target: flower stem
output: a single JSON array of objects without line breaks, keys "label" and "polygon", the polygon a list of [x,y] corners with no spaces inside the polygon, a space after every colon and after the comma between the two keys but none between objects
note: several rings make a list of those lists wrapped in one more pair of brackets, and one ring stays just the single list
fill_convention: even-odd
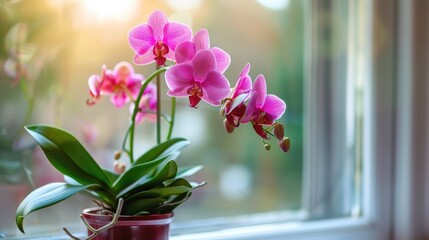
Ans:
[{"label": "flower stem", "polygon": [[171,120],[169,122],[170,126],[169,127],[168,135],[167,136],[167,140],[170,140],[171,138],[173,128],[175,119],[176,103],[176,99],[177,98],[173,97],[170,99],[172,100],[171,103]]},{"label": "flower stem", "polygon": [[[167,67],[163,67],[158,69],[154,72],[146,79],[141,88],[135,101],[135,104],[133,112],[131,119],[130,128],[125,137],[125,140],[128,136],[129,140],[129,150],[124,149],[125,151],[130,153],[129,154],[130,162],[133,163],[134,161],[134,150],[133,152],[134,146],[134,139],[135,125],[135,121],[137,114],[139,110],[139,104],[145,90],[149,83],[156,77],[160,74],[164,72],[169,68]],[[156,102],[159,102],[159,98],[158,101]]]},{"label": "flower stem", "polygon": [[[156,128],[157,144],[160,144],[161,142],[161,93],[160,95],[161,89],[161,83],[160,85],[161,77],[159,73],[157,76],[156,74],[156,81],[157,91],[156,95],[157,99],[156,106]],[[158,66],[157,64],[157,70],[161,69],[160,68],[159,64]]]}]

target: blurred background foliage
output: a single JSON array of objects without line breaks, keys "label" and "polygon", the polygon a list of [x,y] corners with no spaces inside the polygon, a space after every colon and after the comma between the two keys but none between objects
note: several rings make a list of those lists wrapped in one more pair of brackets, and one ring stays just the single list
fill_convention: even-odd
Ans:
[{"label": "blurred background foliage", "polygon": [[[107,98],[95,106],[89,107],[84,103],[89,96],[87,80],[91,74],[100,74],[102,63],[111,69],[116,63],[124,60],[131,62],[133,54],[128,45],[127,36],[129,29],[146,21],[149,14],[155,9],[161,9],[174,21],[179,21],[190,25],[195,33],[199,28],[207,28],[210,34],[211,46],[221,47],[231,55],[232,64],[225,74],[233,87],[239,73],[247,62],[251,63],[250,75],[254,80],[258,74],[264,74],[268,85],[268,92],[276,94],[287,102],[286,114],[281,120],[292,143],[290,153],[284,154],[275,146],[267,152],[251,126],[243,125],[231,134],[226,134],[217,108],[201,104],[198,110],[190,109],[185,100],[180,100],[174,135],[188,138],[192,143],[183,153],[179,163],[206,166],[197,177],[208,182],[207,186],[195,192],[193,197],[176,211],[176,222],[237,215],[288,210],[297,210],[301,209],[303,139],[303,3],[298,0],[237,0],[233,1],[181,0],[146,1],[130,0],[0,0],[0,186],[4,186],[10,194],[4,194],[0,199],[0,211],[4,213],[0,222],[0,233],[14,231],[13,220],[15,206],[32,187],[51,181],[61,181],[61,176],[53,170],[23,130],[23,125],[31,123],[55,124],[75,134],[102,165],[113,168],[113,152],[119,148],[128,124],[129,108],[116,109]],[[138,150],[142,152],[154,143],[154,127],[146,121],[138,129]],[[91,204],[86,198],[77,196],[79,200],[53,207],[62,211],[77,212]],[[147,76],[154,70],[152,66],[135,66],[136,71]],[[12,194],[18,187],[10,187],[11,182],[23,186],[18,194]],[[168,97],[163,98],[163,106],[168,111]],[[79,222],[74,214],[69,220]]]}]

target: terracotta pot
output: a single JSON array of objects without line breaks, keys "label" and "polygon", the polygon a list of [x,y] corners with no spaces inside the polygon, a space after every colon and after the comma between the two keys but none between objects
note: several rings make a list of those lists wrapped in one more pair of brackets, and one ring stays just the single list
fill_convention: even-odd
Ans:
[{"label": "terracotta pot", "polygon": [[[156,214],[144,216],[120,216],[118,222],[112,227],[102,232],[93,239],[97,240],[149,240],[169,240],[169,230],[173,217],[173,213],[168,213],[166,214]],[[83,211],[82,215],[93,228],[98,229],[109,223],[113,218],[112,216],[99,214],[97,213],[100,208],[90,208]],[[93,233],[88,229],[88,235]]]}]

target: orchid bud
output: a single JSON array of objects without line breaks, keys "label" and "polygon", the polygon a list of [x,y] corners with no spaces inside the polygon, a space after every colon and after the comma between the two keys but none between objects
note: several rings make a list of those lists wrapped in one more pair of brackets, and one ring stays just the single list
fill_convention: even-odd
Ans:
[{"label": "orchid bud", "polygon": [[122,174],[124,172],[126,167],[125,166],[122,162],[118,161],[115,161],[114,164],[114,172],[118,174]]},{"label": "orchid bud", "polygon": [[265,150],[269,151],[271,149],[271,145],[267,143],[265,143],[264,146]]},{"label": "orchid bud", "polygon": [[274,126],[274,134],[279,141],[283,140],[284,136],[284,128],[283,124],[279,123],[276,123]]},{"label": "orchid bud", "polygon": [[228,133],[232,133],[233,132],[235,127],[232,125],[231,125],[227,119],[224,119],[224,126],[226,130]]},{"label": "orchid bud", "polygon": [[284,137],[282,140],[278,140],[278,144],[281,149],[283,150],[281,151],[288,152],[290,148],[290,139],[288,137]]},{"label": "orchid bud", "polygon": [[120,159],[122,152],[118,150],[114,152],[114,159],[116,160]]}]

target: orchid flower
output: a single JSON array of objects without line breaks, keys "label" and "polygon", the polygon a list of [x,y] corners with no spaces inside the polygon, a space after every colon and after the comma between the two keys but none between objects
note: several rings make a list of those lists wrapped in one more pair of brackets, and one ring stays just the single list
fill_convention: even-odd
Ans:
[{"label": "orchid flower", "polygon": [[122,107],[126,103],[130,101],[135,99],[142,85],[144,78],[141,74],[136,74],[131,64],[124,61],[119,63],[115,66],[113,70],[106,70],[105,75],[101,87],[101,94],[106,95],[111,95],[111,102],[117,107]]},{"label": "orchid flower", "polygon": [[103,65],[102,68],[102,72],[101,76],[97,75],[91,75],[88,80],[88,83],[90,91],[89,90],[90,95],[90,99],[87,100],[87,105],[93,105],[98,101],[101,99],[101,87],[105,79],[106,65]]},{"label": "orchid flower", "polygon": [[286,109],[286,105],[285,102],[276,96],[271,94],[267,95],[266,88],[266,83],[265,79],[263,75],[259,75],[256,79],[254,83],[252,94],[249,101],[246,112],[241,120],[242,123],[246,123],[250,121],[253,125],[253,127],[257,134],[263,138],[268,140],[267,135],[263,128],[263,125],[271,126],[278,119],[282,116]]},{"label": "orchid flower", "polygon": [[192,31],[189,26],[179,23],[173,22],[169,22],[165,14],[159,10],[155,10],[149,17],[147,23],[139,25],[130,30],[128,36],[129,43],[135,54],[133,62],[138,65],[142,65],[149,64],[155,61],[158,66],[165,65],[166,59],[175,60],[174,51],[178,43],[191,40],[192,35]]},{"label": "orchid flower", "polygon": [[229,66],[231,61],[231,59],[228,53],[221,49],[216,47],[210,48],[210,43],[209,34],[206,29],[201,29],[195,33],[194,37],[193,37],[192,41],[188,41],[182,42],[177,45],[175,53],[176,61],[178,64],[188,62],[192,60],[198,51],[205,50],[210,50],[214,55],[216,60],[217,66],[217,71],[224,73]]},{"label": "orchid flower", "polygon": [[[152,83],[149,83],[144,91],[141,100],[140,98],[139,109],[135,119],[136,123],[140,123],[141,122],[145,119],[147,119],[152,122],[154,122],[156,117],[156,105],[157,101],[156,90],[156,85]],[[135,104],[131,104],[130,107],[130,113],[132,114],[134,110]]]},{"label": "orchid flower", "polygon": [[189,97],[190,106],[195,108],[201,99],[212,105],[216,106],[220,105],[221,101],[229,95],[230,91],[230,86],[228,81],[223,74],[217,71],[217,64],[215,56],[210,50],[200,50],[190,62],[175,65],[168,69],[165,75],[167,86],[169,88],[168,95],[176,97]]},{"label": "orchid flower", "polygon": [[234,128],[239,126],[241,118],[244,116],[246,110],[246,106],[244,103],[250,96],[252,89],[252,84],[250,76],[248,75],[250,70],[250,65],[248,62],[245,66],[239,75],[235,86],[232,90],[230,95],[225,101],[221,109],[222,113],[225,114],[227,122],[225,122],[227,130],[229,133],[233,131]]}]

